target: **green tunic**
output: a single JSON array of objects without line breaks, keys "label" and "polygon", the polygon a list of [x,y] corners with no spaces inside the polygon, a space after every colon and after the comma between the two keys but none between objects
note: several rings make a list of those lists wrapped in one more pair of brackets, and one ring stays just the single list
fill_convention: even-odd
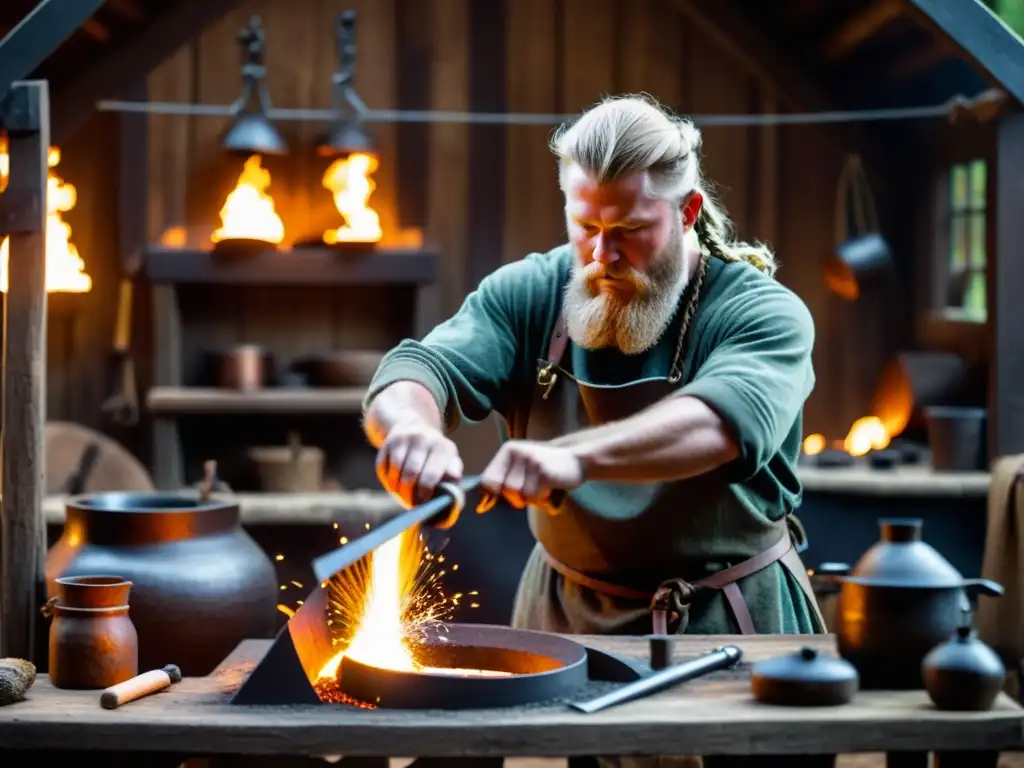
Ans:
[{"label": "green tunic", "polygon": [[[714,498],[693,497],[702,513],[679,509],[678,525],[644,531],[644,520],[592,519],[569,529],[557,518],[531,515],[532,530],[548,551],[573,568],[608,581],[641,580],[644,572],[683,576],[673,565],[703,560],[712,571],[759,553],[782,519],[800,504],[802,489],[795,470],[800,448],[803,404],[815,384],[811,358],[815,330],[808,309],[791,291],[748,265],[711,259],[688,341],[680,394],[699,397],[717,410],[738,438],[741,455],[724,470],[725,481]],[[537,360],[544,359],[574,258],[569,247],[565,246],[504,266],[484,279],[453,317],[431,331],[422,341],[406,340],[386,355],[371,384],[366,400],[399,379],[418,381],[432,392],[451,431],[464,421],[479,422],[495,411],[504,418],[512,435],[522,435],[536,379]],[[594,593],[553,573],[536,551],[525,571],[514,623],[556,631],[645,633],[643,605]],[[759,633],[810,633],[823,631],[801,589],[781,565],[776,564],[739,582]],[[678,313],[658,343],[647,353],[629,356],[610,350],[588,352],[572,347],[572,367],[596,384],[616,384],[667,373],[677,340],[682,313]],[[693,606],[687,633],[734,634],[738,629],[723,595],[712,593]],[[602,493],[602,483],[584,485],[584,495]],[[637,535],[622,535],[627,522]],[[547,604],[543,611],[532,610],[539,601]]]}]

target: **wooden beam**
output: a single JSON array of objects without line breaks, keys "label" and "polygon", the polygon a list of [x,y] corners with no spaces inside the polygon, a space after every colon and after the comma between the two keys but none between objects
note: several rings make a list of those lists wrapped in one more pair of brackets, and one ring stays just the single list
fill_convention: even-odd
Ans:
[{"label": "wooden beam", "polygon": [[803,23],[821,11],[820,0],[789,0],[789,2],[779,4],[782,6],[778,10],[786,21],[788,25],[798,25]]},{"label": "wooden beam", "polygon": [[[699,32],[707,37],[744,68],[764,92],[764,96],[774,98],[780,107],[798,111],[818,112],[835,110],[841,106],[788,54],[770,40],[732,0],[673,0],[675,5],[691,22]],[[854,123],[843,124],[838,123],[825,126],[846,144],[859,150],[870,165],[877,165],[879,160],[875,145],[867,140],[867,133],[862,125]]]},{"label": "wooden beam", "polygon": [[0,102],[7,95],[13,82],[25,78],[38,68],[53,52],[103,4],[103,0],[40,0],[28,15],[19,22],[0,42]]},{"label": "wooden beam", "polygon": [[889,75],[895,79],[904,79],[913,77],[932,68],[944,61],[959,56],[959,49],[944,37],[921,47],[913,49],[898,58],[889,68]]},{"label": "wooden beam", "polygon": [[108,27],[100,21],[93,19],[88,19],[83,23],[81,28],[83,32],[96,41],[102,43],[108,43],[111,38],[111,33]]},{"label": "wooden beam", "polygon": [[146,76],[157,66],[181,46],[209,25],[217,21],[239,4],[239,0],[180,0],[125,42],[116,46],[96,64],[60,87],[53,97],[53,124],[52,137],[56,146],[65,143],[95,110],[95,103],[102,99],[117,97],[135,81]]},{"label": "wooden beam", "polygon": [[134,23],[142,23],[146,21],[147,17],[146,15],[133,0],[107,0],[105,8],[108,8],[113,12]]},{"label": "wooden beam", "polygon": [[907,8],[898,0],[876,0],[860,10],[840,25],[836,31],[828,37],[821,47],[821,55],[827,61],[836,61],[851,53],[876,33],[905,13]]},{"label": "wooden beam", "polygon": [[1024,218],[1019,214],[1024,208],[1024,176],[1020,173],[1024,165],[1024,114],[1019,113],[1003,117],[998,126],[994,186],[995,196],[994,257],[989,266],[990,295],[993,305],[989,309],[990,330],[994,337],[991,364],[989,410],[990,458],[1024,453],[1024,375],[1024,324],[1020,316],[1020,307],[1024,299]]},{"label": "wooden beam", "polygon": [[1024,44],[997,16],[978,0],[902,0],[912,11],[914,16],[925,25],[956,44],[962,56],[974,65],[992,84],[1000,86],[1019,102],[1024,104]]},{"label": "wooden beam", "polygon": [[769,39],[732,0],[672,0],[680,12],[691,21],[695,28],[745,69],[747,73],[784,105],[793,109],[815,111],[832,109],[836,106],[820,86],[811,79],[806,71],[774,44]]},{"label": "wooden beam", "polygon": [[3,198],[4,220],[9,231],[8,292],[4,303],[3,362],[2,499],[0,509],[0,656],[14,656],[38,662],[42,648],[39,607],[45,598],[45,523],[41,513],[44,494],[44,431],[46,394],[46,306],[45,273],[47,162],[50,143],[47,82],[29,81],[12,85],[10,96],[26,119],[17,125],[8,124],[10,176]]}]

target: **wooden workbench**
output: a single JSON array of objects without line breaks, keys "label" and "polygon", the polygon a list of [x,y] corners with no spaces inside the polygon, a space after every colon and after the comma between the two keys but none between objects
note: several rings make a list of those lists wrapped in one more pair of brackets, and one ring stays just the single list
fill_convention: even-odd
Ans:
[{"label": "wooden workbench", "polygon": [[[245,707],[229,705],[229,697],[269,646],[269,641],[246,641],[209,677],[187,679],[170,689],[110,712],[99,707],[98,692],[59,691],[44,678],[37,680],[26,701],[0,709],[0,764],[6,764],[5,750],[101,750],[180,754],[393,756],[416,755],[433,757],[564,756],[630,754],[778,755],[871,752],[918,754],[931,750],[955,751],[962,752],[1020,749],[1024,744],[1024,709],[1002,694],[994,710],[982,713],[940,713],[931,706],[924,692],[861,692],[850,706],[804,709],[765,706],[752,700],[749,690],[749,662],[798,650],[803,644],[834,652],[833,637],[682,637],[677,640],[676,658],[693,655],[725,643],[738,644],[745,652],[744,668],[717,673],[646,699],[588,716],[559,705],[482,711],[370,711],[330,705]],[[646,653],[646,641],[636,638],[584,638],[584,642],[622,655],[640,656]],[[986,765],[978,754],[965,764]]]}]

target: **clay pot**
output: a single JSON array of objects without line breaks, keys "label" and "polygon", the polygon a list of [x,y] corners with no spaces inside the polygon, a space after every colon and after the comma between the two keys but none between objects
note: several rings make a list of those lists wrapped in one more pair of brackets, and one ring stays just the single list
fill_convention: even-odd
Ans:
[{"label": "clay pot", "polygon": [[82,576],[55,579],[57,594],[49,599],[43,612],[52,617],[49,635],[49,677],[55,687],[67,689],[101,689],[118,684],[138,674],[138,635],[129,614],[128,598],[132,583],[118,576]]},{"label": "clay pot", "polygon": [[57,594],[58,578],[114,571],[133,583],[132,618],[139,637],[139,665],[144,669],[161,668],[170,663],[178,664],[185,676],[207,675],[245,638],[272,638],[276,627],[277,579],[270,559],[241,527],[238,504],[214,499],[203,503],[193,497],[172,494],[116,492],[77,497],[67,502],[64,532],[45,558],[48,594]]},{"label": "clay pot", "polygon": [[934,648],[923,661],[922,670],[926,689],[931,699],[938,709],[957,711],[986,711],[991,709],[1005,682],[1005,668],[999,656],[988,646],[978,639],[970,624],[960,627],[949,641]]},{"label": "clay pot", "polygon": [[309,493],[321,491],[323,487],[324,452],[316,447],[302,445],[297,434],[291,432],[287,446],[262,446],[249,448],[247,455],[257,468],[261,491],[279,493]]}]

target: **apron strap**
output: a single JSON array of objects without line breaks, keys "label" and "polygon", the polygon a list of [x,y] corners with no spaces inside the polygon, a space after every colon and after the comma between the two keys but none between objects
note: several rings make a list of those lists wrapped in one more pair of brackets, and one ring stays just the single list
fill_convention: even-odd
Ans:
[{"label": "apron strap", "polygon": [[[748,606],[737,582],[785,558],[794,548],[787,528],[784,536],[775,544],[758,554],[735,565],[692,583],[680,578],[669,579],[662,583],[654,594],[599,580],[581,573],[556,560],[541,546],[541,550],[551,568],[570,581],[599,593],[621,598],[650,601],[655,634],[668,634],[669,614],[681,614],[700,591],[707,589],[722,590],[742,634],[757,634]],[[818,607],[810,594],[813,606]]]},{"label": "apron strap", "polygon": [[560,313],[548,342],[547,355],[548,362],[560,363],[566,351],[568,341],[567,322],[565,316],[564,311],[560,311]]}]

